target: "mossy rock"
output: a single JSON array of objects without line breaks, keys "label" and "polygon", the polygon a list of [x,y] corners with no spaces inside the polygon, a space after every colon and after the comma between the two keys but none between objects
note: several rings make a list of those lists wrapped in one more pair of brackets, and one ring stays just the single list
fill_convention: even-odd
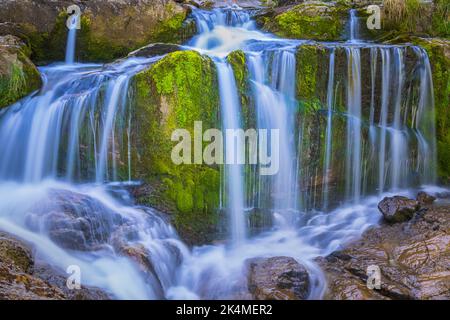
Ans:
[{"label": "mossy rock", "polygon": [[218,128],[219,106],[219,98],[216,71],[212,60],[193,51],[178,51],[169,54],[148,69],[136,75],[134,80],[136,108],[134,133],[137,147],[132,159],[136,162],[134,175],[154,186],[151,193],[145,197],[144,202],[173,214],[173,222],[184,239],[191,243],[211,242],[218,218],[220,183],[220,172],[218,167],[199,164],[187,164],[175,165],[171,158],[172,148],[178,143],[171,141],[172,131],[179,128],[188,130],[193,140],[194,121],[202,121],[203,129]]},{"label": "mossy rock", "polygon": [[436,125],[436,131],[438,154],[438,174],[442,183],[450,184],[450,41],[442,39],[434,39],[412,38],[413,43],[422,47],[427,51],[429,57],[432,70],[435,103]]},{"label": "mossy rock", "polygon": [[332,3],[315,1],[300,4],[272,17],[266,17],[262,19],[263,23],[263,29],[274,33],[282,37],[288,38],[305,39],[310,39],[326,41],[340,40],[344,34],[345,25],[348,14],[348,10],[346,6],[339,6]]},{"label": "mossy rock", "polygon": [[[104,1],[93,1],[78,3],[81,9],[81,29],[77,31],[76,57],[78,61],[110,61],[125,56],[130,52],[150,43],[159,42],[181,43],[197,32],[194,21],[186,18],[189,12],[189,7],[182,6],[171,0],[145,0],[137,2],[132,0],[116,1]],[[4,33],[6,28],[24,40],[32,50],[32,60],[41,64],[53,61],[60,61],[64,59],[68,30],[66,24],[69,15],[66,11],[68,4],[64,1],[58,1],[46,2],[37,4],[33,2],[24,4],[23,1],[12,1],[6,4],[0,4],[0,20],[7,22],[6,26],[0,26],[0,34]],[[43,19],[35,19],[36,15]]]},{"label": "mossy rock", "polygon": [[28,56],[29,52],[28,48],[17,38],[13,36],[0,37],[0,108],[8,106],[14,103],[20,99],[28,95],[41,87],[42,83],[39,71],[31,61]]}]

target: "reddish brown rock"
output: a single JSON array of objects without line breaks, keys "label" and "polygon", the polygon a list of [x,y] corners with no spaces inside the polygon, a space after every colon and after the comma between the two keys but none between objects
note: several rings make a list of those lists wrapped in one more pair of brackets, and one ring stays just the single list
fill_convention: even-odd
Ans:
[{"label": "reddish brown rock", "polygon": [[260,300],[302,300],[307,298],[309,293],[309,276],[305,267],[292,258],[288,257],[274,257],[270,258],[256,258],[247,260],[248,276],[248,287],[253,299]]},{"label": "reddish brown rock", "polygon": [[[435,207],[430,208],[424,215],[412,221],[390,225],[384,225],[371,229],[364,233],[361,239],[349,245],[346,249],[316,260],[326,273],[328,285],[328,291],[325,298],[332,299],[450,299],[450,207]],[[379,266],[381,273],[381,288],[372,290],[367,287],[367,268],[372,265]]]}]

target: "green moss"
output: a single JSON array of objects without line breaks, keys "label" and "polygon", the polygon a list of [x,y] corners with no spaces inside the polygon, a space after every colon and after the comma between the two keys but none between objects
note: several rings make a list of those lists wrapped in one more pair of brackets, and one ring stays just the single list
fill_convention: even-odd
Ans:
[{"label": "green moss", "polygon": [[14,49],[14,52],[10,52],[6,51],[0,52],[0,61],[3,65],[1,67],[6,69],[6,73],[0,74],[0,108],[11,105],[12,104],[36,90],[41,86],[41,80],[39,72],[26,55],[21,49]]},{"label": "green moss", "polygon": [[136,175],[149,183],[157,186],[149,202],[158,207],[162,205],[172,211],[175,226],[183,236],[195,243],[209,241],[218,219],[217,209],[219,205],[220,175],[218,168],[197,164],[174,165],[170,157],[172,148],[177,144],[171,141],[171,135],[174,129],[180,128],[187,129],[193,138],[194,121],[202,121],[203,129],[216,128],[218,124],[219,100],[216,73],[212,60],[192,51],[178,51],[169,54],[148,69],[138,74],[134,80],[136,91],[136,126],[135,130],[139,141],[134,159],[138,162],[135,166]]},{"label": "green moss", "polygon": [[297,64],[297,94],[298,98],[305,101],[317,99],[318,97],[318,80],[323,77],[320,73],[321,63],[321,57],[326,54],[326,50],[319,45],[303,45],[298,48],[296,56]]},{"label": "green moss", "polygon": [[248,68],[246,62],[246,58],[245,54],[242,50],[238,50],[229,54],[227,58],[228,63],[231,65],[234,74],[237,87],[238,88],[241,105],[242,115],[243,120],[244,118],[244,128],[254,128],[256,116],[255,115],[254,108],[252,107],[249,94],[250,88],[248,78],[249,80],[249,73]]},{"label": "green moss", "polygon": [[432,70],[434,90],[436,117],[436,130],[438,153],[438,174],[443,183],[450,183],[450,95],[450,59],[449,55],[450,49],[450,40],[413,38],[412,41],[416,44],[422,46],[427,52],[429,57]]},{"label": "green moss", "polygon": [[[164,18],[159,18],[159,21],[154,21],[157,17],[152,18],[150,12],[136,18],[143,18],[149,29],[132,35],[126,33],[124,27],[124,19],[133,19],[138,14],[132,9],[125,10],[122,15],[114,16],[108,18],[99,14],[95,15],[89,12],[85,13],[81,16],[81,29],[77,31],[76,58],[81,61],[110,61],[125,56],[132,51],[153,42],[161,42],[180,43],[195,32],[190,23],[185,23],[187,12],[178,9],[173,2],[168,2],[164,11]],[[48,33],[38,33],[32,25],[25,26],[25,39],[33,52],[32,57],[33,61],[44,63],[51,61],[60,61],[64,59],[68,31],[66,25],[68,14],[64,10],[57,15],[53,29]]]},{"label": "green moss", "polygon": [[344,22],[341,10],[334,6],[325,3],[315,4],[301,4],[277,16],[273,19],[266,20],[266,29],[274,32],[281,37],[305,39],[328,40],[339,40],[343,32]]}]

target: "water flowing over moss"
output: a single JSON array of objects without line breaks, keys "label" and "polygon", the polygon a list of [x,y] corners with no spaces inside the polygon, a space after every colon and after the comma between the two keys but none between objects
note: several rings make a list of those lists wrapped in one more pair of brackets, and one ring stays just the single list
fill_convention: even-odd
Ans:
[{"label": "water flowing over moss", "polygon": [[178,51],[169,54],[146,71],[140,73],[135,77],[136,97],[136,133],[138,146],[136,156],[138,175],[156,186],[154,191],[147,199],[148,203],[157,206],[166,205],[174,214],[174,223],[182,235],[194,242],[208,241],[208,234],[215,226],[218,219],[220,176],[219,168],[200,164],[190,164],[175,165],[171,159],[171,150],[177,143],[171,141],[171,133],[177,128],[189,130],[193,139],[194,121],[202,121],[203,129],[216,128],[218,124],[219,102],[216,73],[212,60],[192,51]]},{"label": "water flowing over moss", "polygon": [[432,69],[434,92],[436,115],[436,133],[438,152],[438,173],[443,183],[450,183],[450,94],[450,40],[432,39],[412,38],[413,42],[421,46],[427,51]]}]

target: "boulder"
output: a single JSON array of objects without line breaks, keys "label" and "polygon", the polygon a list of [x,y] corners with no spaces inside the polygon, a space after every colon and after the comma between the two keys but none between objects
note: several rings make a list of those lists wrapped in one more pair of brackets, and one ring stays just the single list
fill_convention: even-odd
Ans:
[{"label": "boulder", "polygon": [[421,206],[431,205],[436,199],[437,198],[425,192],[422,191],[418,193],[416,198],[418,202],[419,202]]},{"label": "boulder", "polygon": [[117,213],[108,208],[97,200],[86,195],[66,190],[58,190],[54,189],[49,191],[47,198],[35,204],[29,211],[26,222],[28,226],[31,230],[47,233],[52,240],[63,248],[84,251],[90,251],[102,248],[107,243],[114,228],[124,222],[123,218]]},{"label": "boulder", "polygon": [[[363,235],[361,239],[350,244],[344,249],[323,258],[316,259],[326,275],[328,287],[325,298],[341,300],[356,299],[450,299],[450,271],[448,267],[450,263],[450,221],[448,213],[450,208],[446,207],[432,207],[427,212],[413,223],[408,222],[393,224],[385,224],[367,231]],[[378,266],[381,272],[381,289],[369,289],[367,285],[368,274],[366,269],[370,266]]]},{"label": "boulder", "polygon": [[348,7],[329,2],[313,1],[308,1],[292,7],[288,7],[267,12],[257,18],[257,20],[264,30],[274,33],[282,37],[301,39],[310,39],[327,41],[340,40],[344,37],[346,20],[348,19]]},{"label": "boulder", "polygon": [[76,56],[79,61],[109,61],[125,56],[131,51],[153,42],[167,42],[180,43],[195,34],[196,30],[194,20],[186,19],[190,8],[171,0],[123,0],[119,1],[99,0],[82,1],[50,0],[35,1],[27,0],[9,0],[0,2],[0,34],[10,33],[20,37],[29,44],[32,50],[32,60],[42,63],[64,59],[67,34],[66,22],[68,17],[67,8],[71,5],[78,5],[81,10],[81,28],[77,33],[77,47]]},{"label": "boulder", "polygon": [[248,277],[248,289],[254,299],[259,300],[302,300],[308,298],[309,290],[309,276],[305,267],[292,258],[288,257],[273,257],[271,258],[258,258],[250,259],[246,262]]},{"label": "boulder", "polygon": [[411,219],[414,215],[420,208],[420,205],[418,201],[401,196],[396,196],[392,197],[385,197],[378,205],[379,209],[383,215],[385,221],[390,223],[403,222]]},{"label": "boulder", "polygon": [[29,50],[19,38],[9,35],[5,36],[0,36],[0,109],[10,105],[41,87],[42,83],[39,71],[31,61],[29,58]]}]

